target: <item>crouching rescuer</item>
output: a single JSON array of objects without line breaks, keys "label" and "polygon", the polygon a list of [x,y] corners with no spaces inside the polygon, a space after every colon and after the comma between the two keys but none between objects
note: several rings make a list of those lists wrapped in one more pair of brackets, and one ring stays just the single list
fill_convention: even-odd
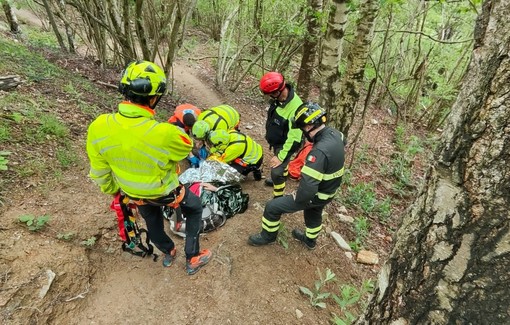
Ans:
[{"label": "crouching rescuer", "polygon": [[118,106],[118,112],[110,114],[102,114],[89,125],[87,137],[87,151],[91,166],[90,176],[100,187],[103,193],[114,195],[120,192],[136,204],[147,225],[148,236],[155,246],[165,254],[162,265],[170,267],[176,255],[176,248],[174,243],[164,230],[164,221],[161,206],[168,205],[175,207],[179,205],[187,220],[185,247],[187,274],[194,274],[209,261],[212,255],[209,250],[200,250],[199,235],[202,207],[200,199],[187,188],[178,182],[177,167],[178,162],[187,157],[192,147],[191,139],[180,128],[168,123],[159,123],[154,118],[155,108],[161,98],[165,94],[167,82],[164,71],[154,63],[140,60],[131,62],[124,70],[118,89],[124,96],[124,100]]},{"label": "crouching rescuer", "polygon": [[325,206],[332,200],[340,186],[344,172],[344,138],[342,133],[331,127],[326,126],[326,111],[317,104],[310,102],[305,102],[299,106],[291,122],[295,128],[301,129],[307,140],[313,143],[313,147],[307,157],[301,172],[302,177],[297,190],[295,194],[274,198],[266,204],[262,220],[262,229],[260,233],[249,236],[248,243],[254,246],[259,246],[269,244],[275,241],[280,227],[280,220],[283,213],[291,213],[303,210],[306,229],[294,229],[292,233],[293,237],[301,242],[309,249],[314,249],[316,245],[316,240],[322,228],[322,212]]},{"label": "crouching rescuer", "polygon": [[256,181],[260,181],[262,177],[260,168],[263,162],[263,150],[261,146],[250,137],[238,131],[233,130],[229,131],[219,129],[208,133],[206,140],[207,143],[210,148],[211,158],[228,164],[239,172],[241,175],[246,176],[251,172],[253,172],[253,176]]}]

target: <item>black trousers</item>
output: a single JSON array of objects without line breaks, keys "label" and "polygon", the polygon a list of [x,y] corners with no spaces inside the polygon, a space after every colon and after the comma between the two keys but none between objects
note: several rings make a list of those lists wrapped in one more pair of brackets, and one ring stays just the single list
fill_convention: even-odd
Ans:
[{"label": "black trousers", "polygon": [[[200,198],[190,191],[188,187],[184,187],[185,193],[183,199],[179,205],[183,214],[186,219],[186,228],[185,249],[186,258],[189,259],[198,254],[200,250],[199,241],[200,222],[202,217],[202,206]],[[159,250],[166,254],[173,250],[175,245],[171,238],[167,234],[164,229],[164,218],[162,213],[161,206],[147,204],[138,206],[138,210],[144,219],[147,226],[148,235],[150,239]]]},{"label": "black trousers", "polygon": [[305,224],[306,228],[312,229],[318,227],[322,224],[322,212],[324,208],[331,200],[321,200],[316,197],[311,202],[304,204],[296,204],[292,195],[287,195],[275,198],[267,202],[264,211],[264,218],[272,222],[279,221],[283,213],[292,213],[303,210]]},{"label": "black trousers", "polygon": [[235,162],[231,162],[229,165],[238,171],[241,175],[246,176],[251,172],[255,172],[254,173],[258,171],[260,174],[260,168],[263,162],[263,157],[261,157],[257,162],[256,164],[249,164],[245,166],[240,165]]}]

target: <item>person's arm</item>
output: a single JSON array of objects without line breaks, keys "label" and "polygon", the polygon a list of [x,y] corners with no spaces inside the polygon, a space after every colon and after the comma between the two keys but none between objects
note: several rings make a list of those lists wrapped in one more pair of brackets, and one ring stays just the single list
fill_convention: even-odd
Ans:
[{"label": "person's arm", "polygon": [[296,203],[305,204],[310,202],[314,197],[317,194],[319,185],[323,178],[324,169],[326,160],[324,153],[319,150],[311,148],[313,149],[310,152],[306,157],[305,164],[301,170],[301,178],[298,189],[296,193],[295,199]]},{"label": "person's arm", "polygon": [[93,144],[93,139],[95,139],[93,132],[93,128],[89,127],[87,138],[86,150],[90,161],[90,168],[89,177],[99,185],[102,192],[106,194],[116,194],[120,189],[118,185],[115,181],[113,177],[111,168],[107,161],[103,158],[99,152],[97,145]]},{"label": "person's arm", "polygon": [[166,129],[165,133],[167,137],[166,145],[166,149],[169,153],[169,160],[171,161],[178,162],[186,158],[189,154],[193,147],[193,143],[188,135],[180,129],[174,125],[170,124],[165,124]]},{"label": "person's arm", "polygon": [[289,131],[287,137],[287,138],[282,149],[278,154],[278,159],[283,162],[288,156],[293,154],[299,147],[301,143],[302,137],[302,133],[301,129],[296,128],[292,128],[289,120]]}]

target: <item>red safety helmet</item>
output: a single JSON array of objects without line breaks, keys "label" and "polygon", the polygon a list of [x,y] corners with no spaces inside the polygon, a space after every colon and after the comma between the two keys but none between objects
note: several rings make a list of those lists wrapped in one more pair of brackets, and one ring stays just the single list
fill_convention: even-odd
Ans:
[{"label": "red safety helmet", "polygon": [[267,72],[260,80],[260,84],[259,86],[261,91],[265,94],[270,94],[277,91],[283,91],[285,87],[285,81],[283,75],[277,72]]}]

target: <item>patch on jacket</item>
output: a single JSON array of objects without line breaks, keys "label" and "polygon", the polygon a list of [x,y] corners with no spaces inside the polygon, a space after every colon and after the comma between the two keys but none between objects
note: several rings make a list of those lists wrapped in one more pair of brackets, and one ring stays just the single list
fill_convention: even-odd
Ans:
[{"label": "patch on jacket", "polygon": [[316,157],[312,155],[310,155],[307,157],[307,161],[312,162],[312,163],[316,161]]}]

